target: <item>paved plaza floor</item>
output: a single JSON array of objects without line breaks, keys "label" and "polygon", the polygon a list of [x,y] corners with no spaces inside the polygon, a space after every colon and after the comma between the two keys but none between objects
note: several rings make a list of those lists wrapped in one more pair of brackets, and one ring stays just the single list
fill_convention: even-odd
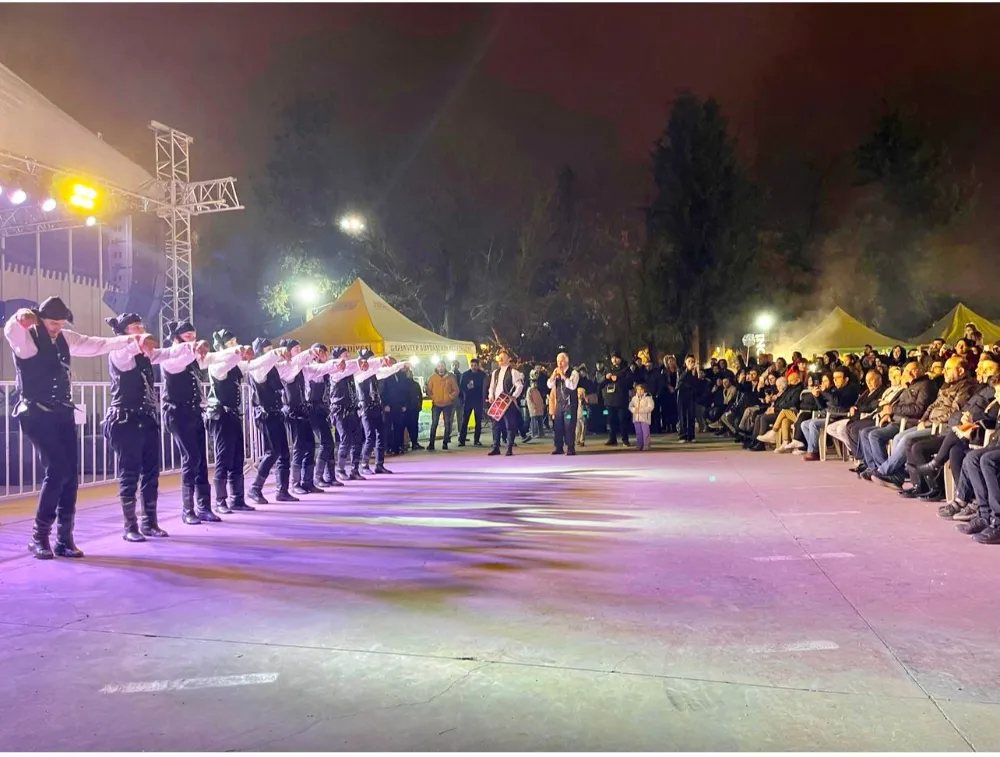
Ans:
[{"label": "paved plaza floor", "polygon": [[87,495],[78,518],[78,544],[88,555],[82,560],[34,561],[26,552],[30,507],[0,502],[0,746],[5,750],[266,750],[485,750],[1000,750],[1000,548],[980,546],[935,516],[936,505],[910,502],[849,474],[841,462],[814,463],[719,443],[686,446],[660,441],[652,453],[589,447],[575,458],[549,456],[546,442],[522,445],[513,458],[489,457],[477,449],[407,455],[388,464],[396,473],[194,528],[180,523],[177,491],[164,491],[159,508],[171,538],[131,545],[120,538],[120,513],[108,496]]}]

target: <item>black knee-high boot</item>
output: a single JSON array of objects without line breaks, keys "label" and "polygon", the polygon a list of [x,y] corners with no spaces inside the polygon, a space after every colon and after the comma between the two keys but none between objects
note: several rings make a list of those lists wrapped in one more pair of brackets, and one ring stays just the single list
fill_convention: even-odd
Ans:
[{"label": "black knee-high boot", "polygon": [[135,499],[123,499],[121,504],[124,518],[124,524],[123,539],[130,542],[144,542],[145,538],[140,531],[136,515],[137,504]]},{"label": "black knee-high boot", "polygon": [[53,552],[56,556],[67,558],[82,558],[85,554],[76,547],[74,540],[73,533],[75,521],[75,514],[67,517],[60,518],[57,527],[57,532],[56,543]]},{"label": "black knee-high boot", "polygon": [[194,491],[193,487],[186,485],[182,485],[182,521],[188,525],[196,525],[202,523],[195,511],[194,496]]},{"label": "black knee-high boot", "polygon": [[143,536],[164,538],[168,536],[167,532],[158,526],[157,515],[157,501],[147,503],[144,499],[140,527],[140,531]]},{"label": "black knee-high boot", "polygon": [[211,510],[212,499],[212,492],[209,485],[205,484],[196,486],[195,494],[197,502],[197,517],[204,522],[220,522],[223,520]]}]

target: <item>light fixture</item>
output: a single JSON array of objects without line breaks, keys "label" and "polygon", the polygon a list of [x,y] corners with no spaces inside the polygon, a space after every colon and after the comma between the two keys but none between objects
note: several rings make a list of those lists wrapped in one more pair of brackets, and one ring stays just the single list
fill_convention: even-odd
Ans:
[{"label": "light fixture", "polygon": [[436,366],[440,361],[440,357],[437,355],[432,355],[430,359],[430,362]]},{"label": "light fixture", "polygon": [[56,208],[57,204],[56,200],[50,197],[43,201],[41,208],[44,212],[51,212]]},{"label": "light fixture", "polygon": [[97,221],[97,220],[94,216],[90,216],[86,219],[85,223],[87,227],[92,227],[96,225]]},{"label": "light fixture", "polygon": [[453,350],[447,354],[447,357],[448,361],[452,361],[456,360],[456,354]]},{"label": "light fixture", "polygon": [[10,200],[12,204],[16,206],[24,203],[27,199],[27,195],[25,191],[21,189],[15,189],[10,195]]},{"label": "light fixture", "polygon": [[410,365],[415,367],[415,366],[419,365],[420,361],[419,357],[415,355],[411,355],[413,356],[410,356],[409,361]]},{"label": "light fixture", "polygon": [[758,315],[756,319],[756,325],[759,330],[766,333],[774,326],[775,320],[774,316],[770,313],[765,312]]},{"label": "light fixture", "polygon": [[316,285],[311,283],[303,283],[298,285],[295,291],[295,298],[303,305],[308,307],[313,305],[320,299],[320,293]]}]

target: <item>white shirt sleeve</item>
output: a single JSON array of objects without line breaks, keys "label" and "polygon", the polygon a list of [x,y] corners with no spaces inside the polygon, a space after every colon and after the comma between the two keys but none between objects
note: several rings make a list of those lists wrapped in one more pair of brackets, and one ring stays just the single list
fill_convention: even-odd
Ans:
[{"label": "white shirt sleeve", "polygon": [[377,374],[378,370],[385,364],[386,360],[384,357],[378,357],[368,360],[368,370],[361,370],[359,364],[359,369],[357,373],[355,373],[355,381],[360,384],[372,376]]},{"label": "white shirt sleeve", "polygon": [[383,380],[397,373],[408,365],[408,363],[402,362],[398,362],[391,366],[381,368],[377,370],[376,374],[377,380]]},{"label": "white shirt sleeve", "polygon": [[237,346],[216,352],[211,352],[207,354],[205,358],[199,361],[201,367],[207,367],[210,376],[219,381],[223,380],[232,369],[238,365],[243,369],[243,364],[240,359],[240,347]]},{"label": "white shirt sleeve", "polygon": [[312,353],[304,350],[290,359],[289,361],[278,364],[278,372],[282,381],[286,383],[293,381],[303,369],[307,365],[314,360]]},{"label": "white shirt sleeve", "polygon": [[523,374],[518,371],[511,368],[513,387],[512,396],[515,400],[520,397],[524,390],[524,381]]},{"label": "white shirt sleeve", "polygon": [[571,391],[575,391],[579,383],[580,378],[578,373],[576,370],[572,370],[571,374],[565,381],[565,386],[567,390]]},{"label": "white shirt sleeve", "polygon": [[34,342],[30,337],[28,333],[28,329],[23,328],[18,324],[13,316],[6,323],[4,329],[4,335],[15,356],[22,359],[28,359],[37,355],[37,348]]},{"label": "white shirt sleeve", "polygon": [[158,364],[165,373],[176,374],[182,372],[193,362],[198,358],[195,351],[193,342],[183,342],[164,349],[155,349],[150,359],[153,364]]},{"label": "white shirt sleeve", "polygon": [[113,350],[109,355],[110,360],[117,370],[124,372],[131,370],[135,367],[135,357],[141,352],[138,344],[135,340],[131,340],[123,347]]},{"label": "white shirt sleeve", "polygon": [[491,372],[490,377],[490,382],[488,394],[488,399],[491,405],[496,398],[495,389],[496,381],[498,377],[498,372]]},{"label": "white shirt sleeve", "polygon": [[133,337],[128,335],[117,336],[108,338],[83,335],[67,329],[63,329],[62,334],[66,340],[71,355],[75,357],[94,357],[110,353],[115,350],[125,346],[131,341],[135,341]]},{"label": "white shirt sleeve", "polygon": [[[359,360],[351,360],[346,362],[345,369],[342,371],[337,367],[332,368],[330,373],[331,379],[334,383],[344,379],[355,375],[360,369]],[[334,364],[335,365],[340,361],[335,361]]]},{"label": "white shirt sleeve", "polygon": [[259,384],[263,382],[269,372],[279,362],[279,355],[273,350],[247,363],[244,373],[250,376],[250,378]]}]

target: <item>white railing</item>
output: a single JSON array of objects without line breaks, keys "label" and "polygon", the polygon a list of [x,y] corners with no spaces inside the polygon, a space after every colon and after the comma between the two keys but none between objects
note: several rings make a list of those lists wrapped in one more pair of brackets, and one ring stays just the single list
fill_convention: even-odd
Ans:
[{"label": "white railing", "polygon": [[[73,402],[85,409],[86,417],[85,423],[77,426],[80,462],[78,474],[81,487],[99,485],[117,480],[118,472],[115,456],[101,429],[106,410],[110,403],[110,387],[108,383],[92,382],[73,382]],[[0,500],[36,493],[41,485],[43,473],[32,443],[21,433],[17,419],[11,416],[16,403],[14,397],[14,382],[2,381],[0,387],[3,396],[2,461],[0,468]],[[243,384],[243,425],[247,464],[250,468],[261,456],[262,440],[250,413],[250,393],[248,385]],[[161,471],[167,473],[180,471],[180,454],[169,432],[161,423]],[[214,452],[211,436],[207,434],[208,463],[214,465]],[[161,385],[157,384],[157,395],[159,400]]]}]

